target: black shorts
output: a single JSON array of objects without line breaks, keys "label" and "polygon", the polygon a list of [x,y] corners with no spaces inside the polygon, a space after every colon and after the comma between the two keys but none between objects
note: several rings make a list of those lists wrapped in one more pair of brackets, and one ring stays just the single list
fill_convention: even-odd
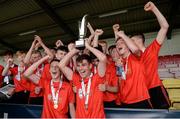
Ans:
[{"label": "black shorts", "polygon": [[115,101],[112,101],[108,102],[104,101],[104,107],[107,108],[118,108],[120,106],[117,106]]},{"label": "black shorts", "polygon": [[170,102],[168,94],[165,88],[163,87],[165,86],[160,86],[153,88],[149,89],[150,98],[152,105],[154,109],[168,109],[170,106],[171,105]]},{"label": "black shorts", "polygon": [[0,102],[4,103],[3,102],[3,101],[8,100],[7,96],[4,94],[0,92]]},{"label": "black shorts", "polygon": [[19,92],[15,92],[12,96],[7,102],[8,103],[22,104],[28,104],[29,92],[27,91],[21,91]]},{"label": "black shorts", "polygon": [[152,109],[152,105],[149,99],[145,100],[135,103],[129,104],[121,103],[123,104],[119,107],[124,108],[130,108],[143,109]]},{"label": "black shorts", "polygon": [[39,105],[43,105],[43,96],[41,97],[30,97],[29,100],[29,104]]}]

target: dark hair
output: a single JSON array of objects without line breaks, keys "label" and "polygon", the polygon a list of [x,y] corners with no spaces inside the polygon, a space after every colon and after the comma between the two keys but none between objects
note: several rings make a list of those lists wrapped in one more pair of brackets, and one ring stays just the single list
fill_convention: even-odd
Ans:
[{"label": "dark hair", "polygon": [[57,48],[56,47],[52,47],[49,49],[56,51],[57,51]]},{"label": "dark hair", "polygon": [[134,37],[135,36],[136,36],[142,39],[144,45],[145,41],[145,37],[143,33],[135,33],[131,35],[130,38]]},{"label": "dark hair", "polygon": [[8,50],[4,52],[4,56],[8,55],[13,56],[13,52],[10,50]]},{"label": "dark hair", "polygon": [[111,46],[110,45],[108,49],[109,55],[111,51],[115,48],[116,48],[116,45],[112,45]]},{"label": "dark hair", "polygon": [[55,58],[51,60],[50,63],[50,64],[55,61],[56,62],[60,62],[60,60],[59,60]]},{"label": "dark hair", "polygon": [[81,54],[83,55],[79,55],[76,60],[77,63],[79,63],[83,61],[83,60],[87,60],[89,64],[90,62],[91,64],[92,60],[90,56],[86,54]]},{"label": "dark hair", "polygon": [[[96,49],[102,52],[103,52],[102,46],[100,45],[96,46],[98,47],[93,47]],[[97,58],[91,51],[90,54],[89,54],[92,60]]]},{"label": "dark hair", "polygon": [[68,48],[65,46],[61,46],[57,48],[57,52],[59,50],[66,52],[68,52]]}]

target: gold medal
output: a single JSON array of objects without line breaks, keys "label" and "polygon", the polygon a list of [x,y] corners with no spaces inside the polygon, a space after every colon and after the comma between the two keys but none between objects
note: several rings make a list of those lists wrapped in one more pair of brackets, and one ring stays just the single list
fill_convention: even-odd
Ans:
[{"label": "gold medal", "polygon": [[54,109],[57,109],[58,107],[58,105],[56,104],[54,104]]}]

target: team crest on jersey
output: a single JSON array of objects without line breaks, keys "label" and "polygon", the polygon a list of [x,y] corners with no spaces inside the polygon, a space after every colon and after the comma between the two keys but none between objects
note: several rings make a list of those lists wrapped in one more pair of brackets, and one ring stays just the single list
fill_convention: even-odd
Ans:
[{"label": "team crest on jersey", "polygon": [[78,92],[79,98],[82,99],[83,98],[83,94],[82,89],[79,89]]}]

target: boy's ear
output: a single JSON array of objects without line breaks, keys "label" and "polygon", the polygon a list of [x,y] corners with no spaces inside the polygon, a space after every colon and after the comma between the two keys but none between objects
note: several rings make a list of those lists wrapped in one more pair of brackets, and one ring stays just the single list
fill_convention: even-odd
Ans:
[{"label": "boy's ear", "polygon": [[93,66],[91,62],[90,64],[90,68],[91,70]]}]

